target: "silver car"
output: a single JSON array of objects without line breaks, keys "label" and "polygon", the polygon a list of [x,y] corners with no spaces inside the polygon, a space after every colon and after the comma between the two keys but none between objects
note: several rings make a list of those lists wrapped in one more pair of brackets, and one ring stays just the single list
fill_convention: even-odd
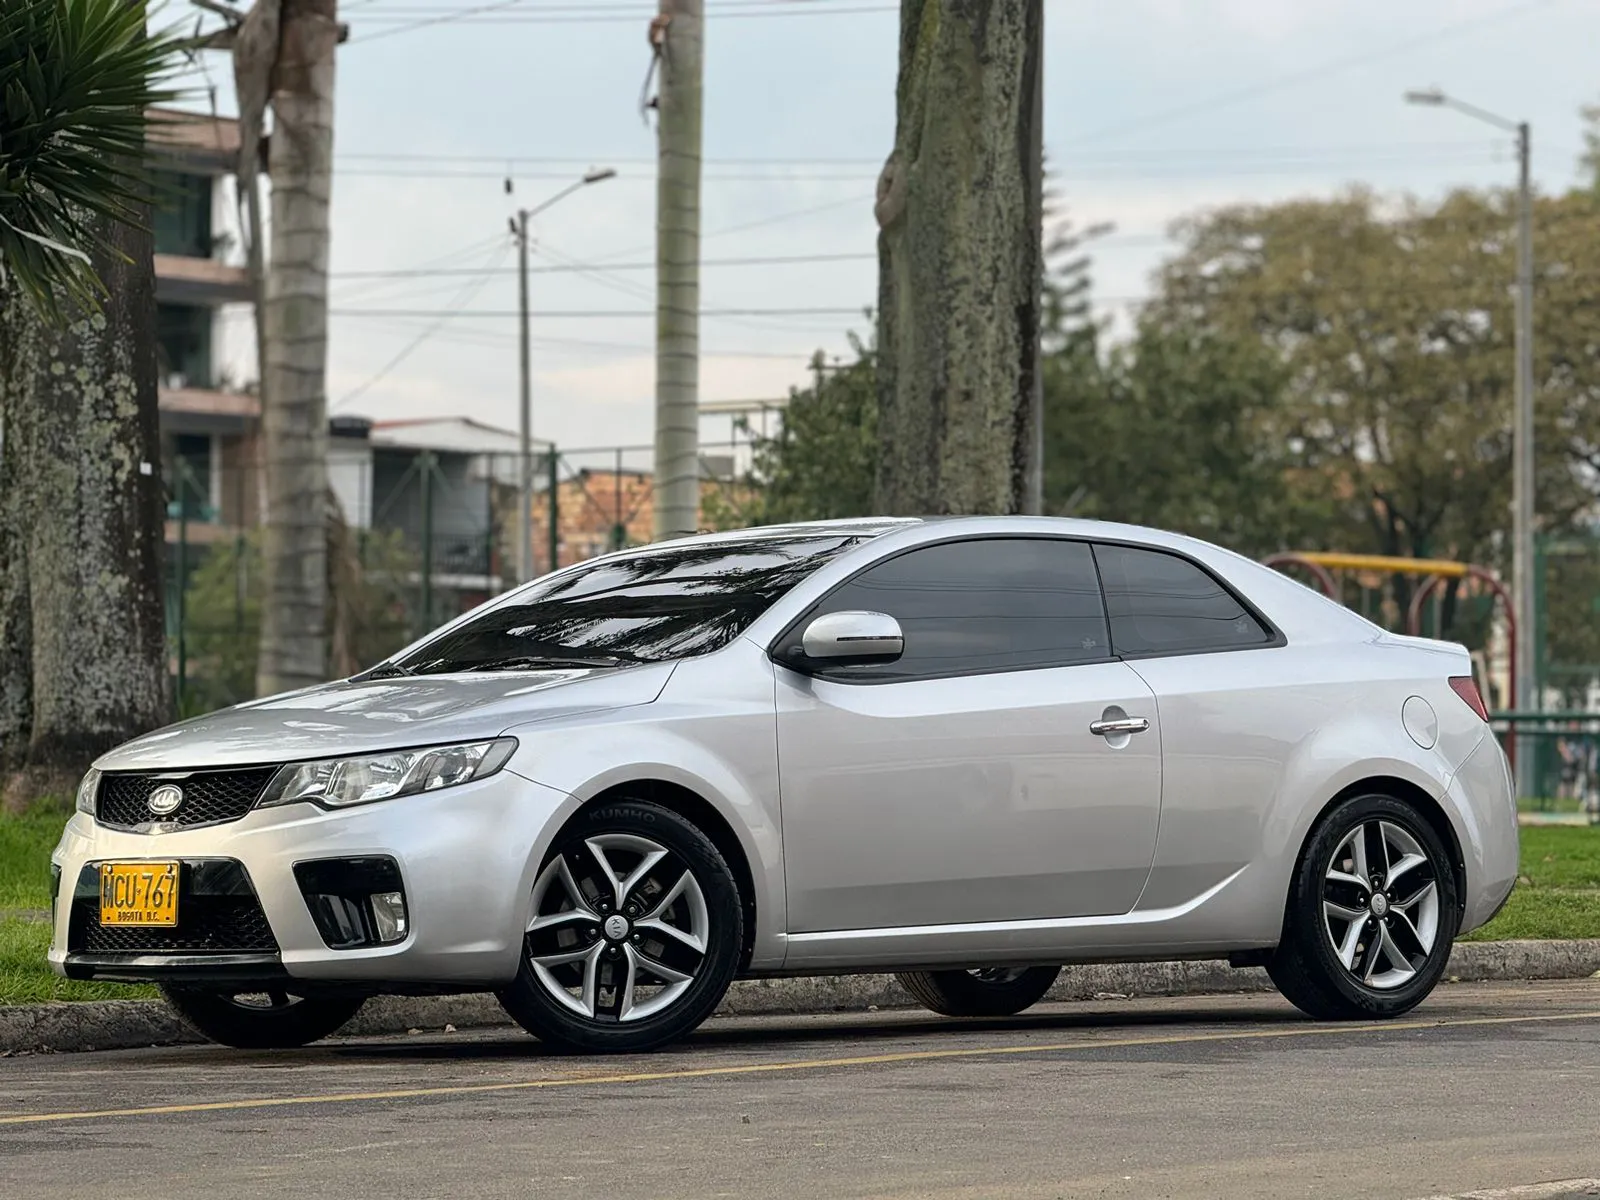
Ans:
[{"label": "silver car", "polygon": [[1412,1009],[1438,982],[1455,935],[1486,923],[1511,893],[1519,855],[1513,787],[1462,647],[1390,634],[1268,568],[1188,537],[1106,523],[1019,517],[803,523],[666,542],[569,567],[487,602],[359,676],[210,714],[136,739],[95,762],[52,862],[59,879],[51,962],[69,977],[152,981],[201,1033],[234,1047],[294,1047],[335,1032],[371,994],[494,991],[512,1017],[551,1046],[589,1051],[642,1051],[685,1035],[706,1018],[735,978],[893,971],[925,1006],[950,1016],[1015,1014],[1043,997],[1064,962],[1215,958],[1264,966],[1292,1003],[1318,1019],[1390,1017]]}]

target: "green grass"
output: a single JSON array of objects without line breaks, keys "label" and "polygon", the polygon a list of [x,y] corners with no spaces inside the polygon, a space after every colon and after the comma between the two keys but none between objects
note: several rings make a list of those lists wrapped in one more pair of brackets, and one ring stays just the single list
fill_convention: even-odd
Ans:
[{"label": "green grass", "polygon": [[1600,938],[1600,889],[1580,890],[1539,889],[1520,885],[1496,918],[1483,927],[1463,936],[1460,940],[1474,942],[1525,939],[1559,939]]},{"label": "green grass", "polygon": [[1532,826],[1521,829],[1521,869],[1524,887],[1582,889],[1600,889],[1600,828],[1565,826]]},{"label": "green grass", "polygon": [[59,809],[49,809],[41,805],[22,816],[0,817],[0,909],[46,909],[50,903],[49,856],[59,839],[69,814]]},{"label": "green grass", "polygon": [[1600,938],[1600,828],[1567,826],[1534,826],[1521,829],[1521,872],[1518,884],[1504,909],[1491,922],[1461,939],[1467,941]]},{"label": "green grass", "polygon": [[1574,814],[1582,811],[1582,802],[1577,798],[1552,797],[1522,797],[1518,803],[1519,811],[1530,813],[1557,813]]},{"label": "green grass", "polygon": [[51,905],[49,859],[69,815],[59,806],[39,805],[24,815],[0,817],[0,1005],[62,1000],[89,1000],[154,997],[154,988],[67,980],[54,974],[46,959],[51,933],[50,926],[35,915],[47,911]]},{"label": "green grass", "polygon": [[56,975],[47,963],[46,956],[50,940],[50,927],[42,922],[12,918],[0,920],[0,1005],[43,1002],[149,998],[156,995],[154,987],[124,985],[68,980]]}]

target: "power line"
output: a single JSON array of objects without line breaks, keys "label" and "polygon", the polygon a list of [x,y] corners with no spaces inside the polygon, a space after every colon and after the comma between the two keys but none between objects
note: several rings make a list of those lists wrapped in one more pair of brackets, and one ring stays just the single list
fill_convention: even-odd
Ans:
[{"label": "power line", "polygon": [[[523,4],[526,0],[498,0],[494,3],[443,12],[420,20],[405,21],[404,13],[394,18],[406,22],[382,28],[364,36],[351,38],[349,44],[364,44],[390,36],[449,23],[463,22],[481,25],[594,25],[610,23],[635,23],[652,15],[647,8],[625,15],[620,12],[594,14],[594,9],[586,7],[579,15],[566,15],[556,10],[532,11],[519,14],[501,12]],[[884,5],[845,8],[808,4],[774,4],[770,9],[723,11],[718,19],[786,17],[790,16],[845,15],[898,12],[898,6]],[[370,12],[367,19],[385,20],[380,12]]]},{"label": "power line", "polygon": [[[870,202],[875,196],[869,192],[801,209],[789,211],[730,226],[726,226],[701,234],[701,241],[742,232],[812,216],[844,207]],[[628,256],[655,248],[653,242],[628,248],[594,260],[600,262]]]},{"label": "power line", "polygon": [[[1070,184],[1079,182],[1202,177],[1209,178],[1250,177],[1303,168],[1334,168],[1400,165],[1469,166],[1495,160],[1499,145],[1485,143],[1477,154],[1415,152],[1380,156],[1349,157],[1342,159],[1313,157],[1265,159],[1222,166],[1177,162],[1159,163],[1152,162],[1137,170],[1085,165],[1054,172],[1054,180]],[[876,178],[877,171],[837,172],[828,173],[789,171],[764,173],[706,172],[702,177],[704,184],[866,183]],[[500,180],[507,172],[488,170],[344,167],[339,174],[352,177],[438,180]],[[517,178],[527,180],[564,180],[570,178],[570,172],[513,172]],[[646,173],[618,173],[618,181],[656,185],[655,175]]]},{"label": "power line", "polygon": [[[619,342],[593,339],[542,337],[536,335],[530,338],[531,344],[542,349],[593,352],[618,352],[630,354],[651,354],[655,348],[653,344],[644,342]],[[448,329],[434,336],[434,340],[483,347],[509,347],[517,341],[514,333],[482,329]],[[811,349],[790,351],[768,351],[739,349],[701,350],[701,357],[733,360],[742,359],[807,362],[815,349],[815,345]],[[396,324],[421,324],[401,318]]]},{"label": "power line", "polygon": [[[420,346],[444,327],[446,316],[442,316],[414,338],[373,375],[334,404],[332,408],[337,409],[349,404],[367,391],[403,362]],[[489,281],[494,269],[505,256],[510,247],[503,244],[498,247],[493,259],[483,270],[479,278],[462,289],[448,312],[458,312],[480,292]]]},{"label": "power line", "polygon": [[[424,260],[411,269],[420,270],[428,270],[449,265],[477,254],[497,245],[503,244],[506,235],[498,233],[490,237],[481,239],[456,250]],[[381,282],[356,283],[351,290],[365,296],[378,294],[386,290],[386,285]]]},{"label": "power line", "polygon": [[[390,319],[413,318],[515,319],[521,315],[513,310],[472,310],[330,309],[330,315],[351,318],[375,318]],[[746,309],[702,309],[699,315],[709,317],[828,316],[860,316],[862,310],[858,307],[781,307]],[[653,319],[658,315],[654,309],[644,310],[538,310],[529,313],[530,318],[545,319]]]},{"label": "power line", "polygon": [[[1053,169],[1065,161],[1067,165],[1186,160],[1213,161],[1219,159],[1365,155],[1373,152],[1407,154],[1423,151],[1468,150],[1481,148],[1488,139],[1498,143],[1508,140],[1477,137],[1469,139],[1300,145],[1165,148],[1144,150],[1124,148],[1080,153],[1052,160]],[[338,153],[337,162],[356,162],[485,165],[511,169],[523,164],[551,166],[585,167],[600,162],[613,166],[655,166],[657,157],[604,154],[576,157],[503,153],[480,153],[476,154],[360,151]],[[743,167],[852,166],[876,169],[882,166],[882,156],[709,156],[702,160],[706,167],[736,166]]]},{"label": "power line", "polygon": [[[654,166],[658,160],[654,157],[619,155],[602,155],[586,157],[567,157],[514,154],[463,154],[399,152],[342,152],[336,156],[338,161],[486,164],[501,166],[515,166],[519,164],[558,165],[573,167],[589,166],[599,162],[614,166]],[[881,166],[881,158],[853,157],[782,158],[772,157],[709,157],[702,160],[705,165],[775,166],[806,165],[861,166],[868,167]]]},{"label": "power line", "polygon": [[[643,10],[637,15],[544,15],[536,12],[524,14],[490,14],[465,18],[442,15],[427,23],[434,24],[461,20],[472,25],[521,25],[544,26],[568,25],[591,26],[604,24],[635,23],[649,16],[649,10]],[[722,13],[717,20],[795,16],[852,15],[899,12],[897,6],[877,5],[847,8],[829,8],[812,12],[802,9],[769,12],[739,11]],[[423,21],[412,25],[398,26],[393,29],[384,29],[359,40],[368,41],[391,32],[401,32],[422,26]],[[382,19],[377,13],[368,17]]]},{"label": "power line", "polygon": [[[656,6],[636,0],[613,2],[606,0],[590,0],[586,3],[564,0],[544,4],[523,0],[518,6],[520,15],[536,16],[553,15],[585,15],[619,13],[648,19],[656,14]],[[786,4],[801,4],[815,12],[837,11],[838,7],[860,6],[861,0],[715,0],[706,6],[708,16],[731,15],[741,10],[773,12]],[[430,14],[458,14],[477,11],[440,3],[404,4],[381,0],[357,0],[357,4],[345,7],[373,6],[372,11],[407,16]]]},{"label": "power line", "polygon": [[1391,44],[1380,50],[1335,59],[1315,67],[1219,94],[1191,104],[1108,126],[1069,141],[1068,146],[1144,130],[1151,127],[1212,110],[1367,64],[1404,56],[1424,45],[1461,35],[1560,2],[1556,0],[1530,0],[1482,16],[1432,30],[1425,34]]},{"label": "power line", "polygon": [[[855,252],[778,256],[755,256],[751,257],[701,260],[701,267],[729,267],[766,266],[876,260],[876,252]],[[330,279],[346,279],[433,278],[466,275],[475,276],[483,272],[477,268],[446,268],[434,270],[422,269],[331,272]],[[600,269],[560,255],[562,261],[556,265],[530,267],[530,274],[598,274]],[[603,269],[607,272],[630,270],[655,270],[657,263],[640,261],[625,263],[607,263]],[[504,268],[495,273],[509,275],[514,274],[514,268]],[[553,256],[557,254],[545,245],[541,252]]]},{"label": "power line", "polygon": [[350,45],[359,42],[368,42],[399,33],[408,32],[436,25],[465,19],[480,14],[486,14],[516,6],[525,0],[496,0],[492,3],[454,11],[450,13],[385,29],[364,37],[350,39]]}]

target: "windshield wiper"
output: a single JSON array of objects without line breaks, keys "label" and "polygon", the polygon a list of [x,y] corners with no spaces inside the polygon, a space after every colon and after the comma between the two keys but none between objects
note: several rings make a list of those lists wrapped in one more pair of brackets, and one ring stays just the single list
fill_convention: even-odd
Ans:
[{"label": "windshield wiper", "polygon": [[412,676],[414,672],[397,664],[389,663],[380,665],[357,677],[363,680],[372,680],[387,679]]}]

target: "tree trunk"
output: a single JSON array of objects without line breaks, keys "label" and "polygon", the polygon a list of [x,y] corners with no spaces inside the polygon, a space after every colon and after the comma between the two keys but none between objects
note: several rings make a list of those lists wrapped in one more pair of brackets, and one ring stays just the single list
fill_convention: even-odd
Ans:
[{"label": "tree trunk", "polygon": [[326,430],[327,284],[335,74],[336,0],[282,0],[280,44],[270,92],[275,125],[270,139],[271,249],[264,316],[266,352],[262,426],[266,503],[263,537],[263,568],[266,586],[258,667],[258,691],[268,694],[321,682],[327,674]]},{"label": "tree trunk", "polygon": [[878,183],[880,275],[878,354],[880,457],[876,508],[887,514],[1010,513],[1031,508],[1037,471],[1036,410],[1042,255],[1038,90],[1041,68],[1042,0],[903,0],[896,143]]},{"label": "tree trunk", "polygon": [[28,519],[24,502],[29,467],[23,456],[24,405],[30,405],[43,329],[15,292],[0,279],[0,778],[23,765],[32,725],[32,640],[27,548]]},{"label": "tree trunk", "polygon": [[123,257],[98,258],[93,267],[107,289],[100,312],[77,315],[66,329],[48,329],[11,303],[3,320],[0,392],[0,690],[0,763],[9,770],[5,799],[11,808],[46,793],[64,798],[93,757],[170,719],[162,567],[164,501],[159,470],[156,337],[152,239],[148,230],[107,223],[108,238]]}]

